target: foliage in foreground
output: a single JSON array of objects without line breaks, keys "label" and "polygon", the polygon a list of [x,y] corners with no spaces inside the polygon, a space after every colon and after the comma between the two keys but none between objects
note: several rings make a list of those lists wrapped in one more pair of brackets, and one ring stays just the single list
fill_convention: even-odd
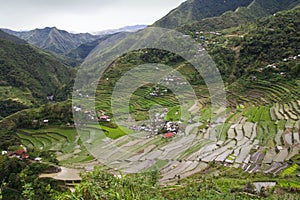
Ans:
[{"label": "foliage in foreground", "polygon": [[[260,199],[263,197],[266,199],[299,199],[300,196],[295,189],[279,187],[262,190],[262,192],[258,194],[255,192],[253,186],[249,188],[244,187],[247,185],[252,185],[252,181],[261,180],[266,181],[275,177],[265,177],[258,174],[250,174],[238,170],[233,171],[223,167],[215,165],[210,168],[206,173],[198,174],[190,178],[176,182],[174,185],[164,186],[159,186],[158,181],[159,176],[157,172],[152,172],[130,175],[124,175],[120,178],[112,175],[105,171],[98,169],[83,176],[83,181],[75,187],[75,192],[58,193],[52,196],[52,198],[62,200],[69,200],[88,199],[92,200],[103,199],[110,199],[114,200],[123,199],[130,200],[137,199],[146,199],[144,200],[157,199],[163,200],[172,199],[186,199],[188,200],[201,199]],[[219,175],[214,174],[218,171]]]},{"label": "foliage in foreground", "polygon": [[161,193],[159,189],[158,180],[159,176],[157,172],[144,173],[132,175],[121,175],[121,177],[115,176],[104,171],[99,169],[94,169],[96,170],[87,174],[83,175],[83,180],[80,184],[75,187],[75,193],[67,192],[62,195],[58,194],[55,198],[63,200],[72,199],[88,199],[92,200],[101,199],[163,199]]},{"label": "foliage in foreground", "polygon": [[53,170],[51,166],[46,164],[30,162],[29,160],[23,160],[16,158],[10,158],[5,155],[0,157],[0,166],[1,170],[0,175],[0,199],[19,200],[24,200],[22,199],[30,200],[51,199],[51,194],[55,191],[59,192],[63,192],[63,189],[59,187],[58,182],[52,179],[39,179],[38,174],[46,170]]}]

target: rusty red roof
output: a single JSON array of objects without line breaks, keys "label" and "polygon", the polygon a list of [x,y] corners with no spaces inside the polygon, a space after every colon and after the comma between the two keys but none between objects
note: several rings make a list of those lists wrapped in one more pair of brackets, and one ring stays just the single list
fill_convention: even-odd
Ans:
[{"label": "rusty red roof", "polygon": [[171,132],[169,132],[165,134],[164,133],[163,137],[166,138],[174,137],[175,134]]},{"label": "rusty red roof", "polygon": [[17,150],[13,153],[17,155],[21,155],[25,153],[26,153],[26,151],[21,149]]}]

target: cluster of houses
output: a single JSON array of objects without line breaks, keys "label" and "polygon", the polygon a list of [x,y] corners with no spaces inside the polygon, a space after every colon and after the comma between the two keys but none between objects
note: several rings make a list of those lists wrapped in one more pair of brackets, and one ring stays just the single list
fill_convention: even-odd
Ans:
[{"label": "cluster of houses", "polygon": [[77,106],[73,106],[73,110],[76,112],[80,112],[84,114],[85,115],[87,119],[95,121],[93,120],[97,120],[97,117],[94,113],[94,112],[87,110],[83,111],[83,109],[81,107]]},{"label": "cluster of houses", "polygon": [[77,90],[72,94],[82,98],[89,98],[89,95],[88,94],[84,94],[79,90]]},{"label": "cluster of houses", "polygon": [[164,96],[168,91],[168,89],[163,89],[158,86],[157,86],[152,89],[154,90],[150,92],[149,95],[153,97]]},{"label": "cluster of houses", "polygon": [[73,106],[74,111],[77,112],[81,112],[82,110],[83,109],[77,106]]},{"label": "cluster of houses", "polygon": [[157,135],[162,135],[163,138],[170,138],[175,136],[179,131],[179,126],[181,122],[176,122],[170,121],[166,122],[165,117],[169,111],[167,108],[164,108],[161,113],[157,112],[153,115],[152,119],[148,122],[150,123],[143,122],[143,124],[139,125],[134,125],[130,126],[130,130],[131,129],[138,132],[144,132],[149,134],[145,138],[150,138]]},{"label": "cluster of houses", "polygon": [[[205,41],[205,46],[209,44],[209,42],[204,40],[206,40],[206,39],[204,35],[204,34],[214,36],[222,36],[222,33],[218,32],[210,31],[212,32],[205,33],[202,31],[196,31],[194,34],[195,38],[201,41]],[[217,44],[219,42],[213,42],[213,44]],[[201,51],[203,51],[202,48]]]},{"label": "cluster of houses", "polygon": [[189,84],[187,82],[182,80],[182,78],[178,77],[177,77],[174,75],[168,75],[164,80],[166,85],[170,85],[168,84],[173,83],[175,85],[185,85]]},{"label": "cluster of houses", "polygon": [[139,131],[143,131],[151,133],[151,135],[148,135],[147,138],[151,138],[149,137],[162,133],[162,137],[165,138],[165,139],[174,137],[178,133],[179,129],[179,125],[176,123],[171,121],[169,122],[165,122],[165,125],[163,126],[161,130],[160,130],[156,127],[151,128],[146,126],[144,126],[140,127]]},{"label": "cluster of houses", "polygon": [[[173,85],[187,85],[188,83],[180,78],[175,76],[176,75],[167,75],[163,80],[162,86],[163,85],[167,86],[172,84]],[[159,86],[155,86],[150,92],[149,95],[153,97],[163,96],[169,92],[169,90],[167,88]]]},{"label": "cluster of houses", "polygon": [[77,106],[73,106],[73,110],[76,112],[81,112],[85,114],[85,115],[89,120],[103,122],[110,122],[111,120],[110,116],[104,114],[106,113],[103,112],[95,114],[94,112],[86,110],[87,111],[83,111],[81,107]]},{"label": "cluster of houses", "polygon": [[177,123],[170,121],[171,122],[166,122],[165,127],[164,125],[163,129],[168,132],[166,133],[163,134],[163,138],[171,138],[173,137],[178,133],[179,129],[179,125]]},{"label": "cluster of houses", "polygon": [[285,62],[286,62],[290,60],[296,60],[300,58],[300,54],[296,55],[298,56],[291,56],[282,60]]},{"label": "cluster of houses", "polygon": [[[200,39],[203,38],[204,40],[204,35],[203,37],[204,32],[202,31],[197,31],[196,30],[195,35],[199,36],[200,35],[199,39],[200,37]],[[211,35],[221,36],[223,34],[219,32],[214,32],[212,31],[208,33]]]},{"label": "cluster of houses", "polygon": [[34,158],[34,159],[30,159],[30,158],[28,152],[26,150],[22,149],[17,149],[19,150],[16,150],[12,152],[4,150],[2,151],[2,155],[7,155],[11,158],[15,157],[22,160],[29,160],[29,158],[31,161],[40,162],[42,161],[42,158],[38,157]]},{"label": "cluster of houses", "polygon": [[165,121],[165,119],[164,119],[166,115],[169,111],[166,107],[162,112],[162,113],[157,112],[154,114],[153,115],[150,122],[148,123],[143,122],[143,124],[139,125],[133,125],[129,128],[135,131],[140,131],[145,132],[150,134],[146,137],[149,138],[157,134],[159,130],[160,130],[164,127]]},{"label": "cluster of houses", "polygon": [[[269,64],[265,67],[263,68],[259,68],[258,70],[259,72],[263,72],[264,70],[269,69],[277,70],[278,68],[277,66],[281,63],[272,63],[274,64]],[[298,58],[300,58],[300,54],[296,56],[291,56],[287,58],[285,58],[281,61],[284,62],[300,59]],[[280,72],[279,71],[280,75],[284,76],[286,73],[284,72]]]},{"label": "cluster of houses", "polygon": [[144,122],[142,123],[144,124],[137,125],[133,125],[129,128],[135,131],[140,131],[145,132],[150,134],[146,136],[148,137],[146,138],[150,138],[152,136],[156,135],[159,130],[164,126],[165,120],[166,119],[164,119],[166,115],[169,111],[166,107],[162,112],[163,113],[157,112],[152,114],[154,115],[151,117],[151,121],[148,122],[150,123]]},{"label": "cluster of houses", "polygon": [[[42,123],[45,125],[48,125],[49,124],[49,120],[48,119],[44,119],[43,121],[42,119]],[[36,124],[40,123],[40,120],[32,120],[32,125],[36,125]]]},{"label": "cluster of houses", "polygon": [[[222,36],[222,33],[216,32],[211,32],[205,33],[205,36],[203,31],[199,31],[201,32],[195,32],[194,38],[199,41],[202,45],[202,48],[198,48],[200,49],[197,51],[201,52],[206,50],[206,47],[210,46],[208,45],[213,45],[220,44],[220,40],[215,38],[218,37]],[[209,36],[210,34],[210,38]]]}]

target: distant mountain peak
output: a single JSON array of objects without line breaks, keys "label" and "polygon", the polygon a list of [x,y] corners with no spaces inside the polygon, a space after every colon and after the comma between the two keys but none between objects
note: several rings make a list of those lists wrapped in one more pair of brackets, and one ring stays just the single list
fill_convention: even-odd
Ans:
[{"label": "distant mountain peak", "polygon": [[30,31],[26,31],[18,32],[5,29],[4,31],[10,34],[20,38],[37,47],[45,50],[48,51],[60,54],[65,54],[76,48],[82,44],[89,42],[91,42],[99,38],[99,36],[97,36],[87,33],[80,34],[76,34],[70,33],[64,30],[61,30],[56,27],[46,27],[42,29],[38,28]]},{"label": "distant mountain peak", "polygon": [[93,34],[98,35],[105,35],[112,34],[120,32],[133,32],[143,29],[147,27],[147,25],[133,25],[129,26],[126,26],[121,28],[115,29],[110,29],[106,30],[93,33]]},{"label": "distant mountain peak", "polygon": [[26,44],[26,41],[19,38],[15,36],[11,35],[7,33],[2,30],[0,30],[0,39],[5,40],[18,44]]},{"label": "distant mountain peak", "polygon": [[56,29],[58,30],[58,28],[54,26],[55,27],[51,27],[39,28],[34,29],[37,30],[44,30],[42,29],[47,30],[51,29],[49,30]]}]

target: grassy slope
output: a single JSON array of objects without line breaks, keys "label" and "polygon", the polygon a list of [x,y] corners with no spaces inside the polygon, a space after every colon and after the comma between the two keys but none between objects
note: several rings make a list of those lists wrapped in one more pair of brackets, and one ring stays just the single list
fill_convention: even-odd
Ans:
[{"label": "grassy slope", "polygon": [[[218,128],[220,138],[226,139],[229,126],[236,123],[241,117],[248,117],[247,121],[258,122],[257,137],[261,144],[269,148],[275,147],[274,134],[277,130],[281,130],[285,131],[285,125],[295,123],[291,119],[292,114],[299,112],[299,106],[295,105],[295,100],[299,100],[299,79],[289,66],[294,65],[294,61],[290,60],[286,62],[282,62],[282,58],[297,53],[299,41],[297,37],[298,32],[298,7],[295,10],[281,13],[273,17],[268,18],[259,23],[251,30],[238,29],[233,31],[228,29],[223,32],[228,34],[224,36],[226,43],[219,45],[224,49],[228,49],[237,46],[242,50],[240,55],[234,59],[241,59],[240,65],[247,60],[252,59],[241,74],[245,75],[238,81],[228,87],[228,92],[230,104],[233,108],[228,115],[228,120],[224,128]],[[280,178],[259,173],[249,174],[239,170],[234,170],[211,163],[208,169],[204,172],[196,175],[179,183],[178,187],[166,187],[156,192],[162,192],[164,198],[177,199],[190,199],[202,197],[204,199],[223,199],[249,198],[249,195],[243,193],[245,184],[255,181],[276,181],[278,185],[275,189],[277,193],[268,192],[269,199],[278,198],[277,194],[281,194],[282,199],[292,198],[295,199],[300,198],[298,194],[292,192],[299,188],[298,179],[296,175],[299,171],[299,155],[291,159],[293,165],[285,170]],[[109,104],[109,94],[118,76],[122,75],[126,70],[130,69],[130,62],[135,62],[139,64],[143,61],[149,62],[149,60],[143,60],[143,55],[138,54],[136,59],[130,56],[130,61],[126,59],[126,56],[114,64],[107,73],[112,84],[100,84],[98,90],[98,95],[105,94],[106,99],[99,99],[97,103],[98,109],[103,109],[108,112]],[[263,67],[271,61],[278,61],[282,66],[282,70],[289,76],[280,76],[277,71],[266,71],[261,75],[257,72],[256,76],[259,80],[251,81],[248,77],[260,67]],[[278,47],[278,57],[272,57],[265,59],[262,55],[265,49],[270,49],[276,51]],[[277,44],[278,38],[283,37],[287,37],[291,38],[290,44]],[[233,41],[237,37],[228,37],[234,33],[238,35],[242,33],[246,39],[238,42]],[[210,116],[209,107],[202,110],[203,122]],[[143,100],[137,106],[142,107],[151,105],[150,100]],[[149,91],[145,89],[136,92],[136,97],[142,97]],[[49,140],[44,138],[39,141],[33,139],[37,146],[41,146]],[[279,31],[281,25],[286,25],[288,21],[290,26],[287,30]],[[151,59],[158,59],[159,53],[153,52]],[[272,28],[279,34],[270,34],[267,30]],[[275,119],[272,119],[272,109],[274,105],[276,115]],[[280,49],[285,48],[286,45],[290,48],[289,53]],[[273,43],[265,46],[264,42],[268,42],[270,39]],[[175,62],[175,66],[182,65],[182,62]],[[217,45],[212,47],[208,50],[212,52]],[[14,123],[19,120],[12,117]],[[19,119],[26,118],[22,114]],[[101,107],[104,101],[106,107]],[[165,164],[158,161],[160,166]],[[289,98],[285,98],[281,95],[289,96]],[[56,133],[62,130],[57,128]],[[253,42],[257,40],[261,41],[259,43]],[[296,78],[290,79],[294,74]],[[250,196],[255,199],[260,197]],[[247,37],[253,38],[247,41]],[[164,56],[159,59],[165,60]],[[46,116],[41,115],[41,119]],[[190,76],[189,81],[193,80]],[[250,53],[250,50],[256,53]],[[296,108],[291,110],[288,108]]]},{"label": "grassy slope", "polygon": [[[0,39],[0,88],[1,94],[0,98],[3,114],[1,111],[0,116],[4,117],[12,113],[7,110],[19,110],[18,108],[28,107],[39,104],[42,102],[46,102],[48,96],[55,95],[57,100],[65,98],[67,94],[62,95],[59,90],[65,90],[69,87],[73,77],[74,77],[74,70],[64,65],[49,55],[33,47],[21,40],[14,38],[5,33],[2,32]],[[11,101],[20,104],[15,106],[10,103]]]},{"label": "grassy slope", "polygon": [[207,17],[196,22],[192,23],[187,23],[178,29],[184,32],[187,30],[198,31],[202,31],[221,30],[226,28],[235,27],[247,23],[251,22],[255,22],[256,20],[274,13],[278,12],[278,11],[290,9],[300,3],[300,1],[294,0],[254,0],[251,4],[242,6],[235,10],[226,12],[219,16],[211,17]]},{"label": "grassy slope", "polygon": [[167,28],[175,28],[182,25],[200,20],[206,18],[211,17],[218,16],[225,12],[230,10],[234,10],[241,6],[246,6],[250,4],[252,0],[245,0],[241,1],[235,0],[226,1],[220,0],[211,1],[207,0],[190,0],[183,3],[177,8],[173,10],[167,15],[153,24],[155,26]]}]

